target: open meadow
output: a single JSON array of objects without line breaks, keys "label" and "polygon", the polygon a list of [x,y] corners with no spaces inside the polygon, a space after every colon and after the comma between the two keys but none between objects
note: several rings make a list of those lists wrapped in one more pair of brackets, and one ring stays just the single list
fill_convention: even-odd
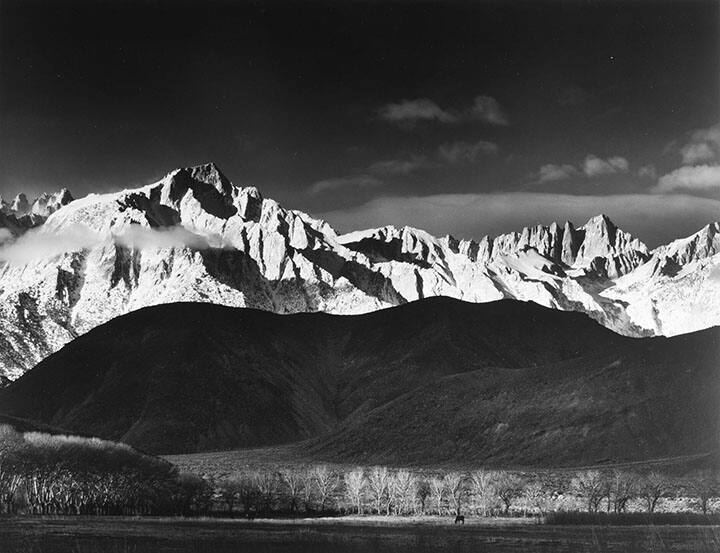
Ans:
[{"label": "open meadow", "polygon": [[589,553],[700,552],[714,553],[720,550],[720,527],[666,526],[558,526],[540,525],[528,520],[495,520],[469,519],[465,526],[455,526],[448,517],[387,521],[374,517],[351,519],[246,520],[95,517],[54,517],[50,518],[6,518],[0,521],[0,553],[198,553],[203,552],[224,553],[248,551],[271,553],[331,552],[335,553],[452,551],[459,552]]}]

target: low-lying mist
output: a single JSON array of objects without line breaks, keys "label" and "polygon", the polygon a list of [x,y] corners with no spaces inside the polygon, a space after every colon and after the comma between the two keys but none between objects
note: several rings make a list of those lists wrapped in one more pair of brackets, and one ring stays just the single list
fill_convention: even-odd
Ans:
[{"label": "low-lying mist", "polygon": [[183,227],[151,228],[135,225],[128,226],[117,233],[112,231],[104,233],[98,232],[82,224],[77,224],[53,233],[42,228],[32,229],[17,237],[6,229],[0,229],[0,262],[19,265],[42,259],[48,259],[67,253],[90,249],[111,243],[136,250],[145,250],[171,248],[187,248],[198,250],[213,248],[225,248],[229,246],[220,235],[213,234],[207,235],[195,233]]}]

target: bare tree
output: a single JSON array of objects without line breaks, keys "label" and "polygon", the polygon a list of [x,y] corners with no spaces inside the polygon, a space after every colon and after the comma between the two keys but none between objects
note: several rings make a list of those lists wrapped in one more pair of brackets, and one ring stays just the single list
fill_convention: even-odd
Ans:
[{"label": "bare tree", "polygon": [[420,509],[420,514],[424,516],[425,512],[427,499],[430,497],[432,492],[430,484],[427,480],[423,479],[418,479],[416,487],[416,497],[417,497]]},{"label": "bare tree", "polygon": [[269,514],[273,509],[277,494],[278,488],[278,478],[276,474],[271,472],[255,472],[255,485],[259,495],[260,507],[261,507],[260,511],[265,514]]},{"label": "bare tree", "polygon": [[388,480],[389,480],[387,468],[376,466],[371,469],[368,476],[368,485],[375,510],[377,514],[381,513],[382,504],[386,499],[388,491]]},{"label": "bare tree", "polygon": [[20,465],[20,457],[23,446],[23,440],[21,435],[8,425],[0,425],[0,512],[2,512],[2,504],[6,504],[6,509],[8,513],[12,513],[14,506],[15,496],[21,482]]},{"label": "bare tree", "polygon": [[542,516],[546,514],[548,510],[550,500],[547,491],[543,485],[538,479],[535,479],[524,486],[523,495],[528,504],[532,507],[537,510],[538,514]]},{"label": "bare tree", "polygon": [[522,495],[524,484],[521,478],[516,475],[502,471],[497,471],[493,478],[493,484],[496,496],[501,500],[504,505],[504,513],[507,515],[514,500]]},{"label": "bare tree", "polygon": [[302,489],[304,508],[306,512],[311,511],[313,507],[314,493],[315,488],[314,481],[314,475],[312,470],[306,469],[301,474],[303,485]]},{"label": "bare tree", "polygon": [[240,486],[239,497],[242,503],[245,516],[249,517],[254,515],[259,509],[260,498],[260,494],[257,483],[260,477],[256,472],[248,472],[250,473],[245,473],[240,476]]},{"label": "bare tree", "polygon": [[495,502],[496,496],[494,484],[494,472],[480,469],[471,473],[470,480],[476,505],[476,513],[487,517],[489,513],[495,506]]},{"label": "bare tree", "polygon": [[430,487],[432,496],[435,503],[436,508],[436,512],[438,515],[442,515],[443,505],[446,490],[445,483],[441,478],[436,477],[432,477],[429,482]]},{"label": "bare tree", "polygon": [[597,512],[602,501],[608,494],[608,480],[600,471],[592,470],[578,472],[571,482],[571,488],[577,495],[585,500],[588,512]]},{"label": "bare tree", "polygon": [[688,483],[688,491],[693,494],[702,513],[707,515],[709,508],[709,504],[711,499],[720,495],[720,484],[716,475],[709,471],[701,471],[690,479]]},{"label": "bare tree", "polygon": [[345,492],[349,503],[355,507],[358,515],[362,514],[362,500],[364,491],[367,481],[362,468],[357,468],[349,472],[345,473],[344,478],[345,488]]},{"label": "bare tree", "polygon": [[415,479],[408,470],[400,470],[389,476],[388,483],[388,491],[387,514],[390,514],[390,506],[394,506],[396,514],[402,515],[410,511],[414,500],[415,492]]},{"label": "bare tree", "polygon": [[654,512],[660,499],[667,496],[670,490],[669,482],[663,475],[657,472],[652,472],[639,479],[637,488],[638,492],[638,496],[642,499],[645,504],[648,513]]},{"label": "bare tree", "polygon": [[459,472],[450,472],[445,474],[443,479],[445,486],[450,498],[452,498],[454,509],[457,516],[461,515],[462,506],[468,495],[468,489],[465,475]]},{"label": "bare tree", "polygon": [[292,514],[296,514],[299,508],[299,504],[305,483],[302,473],[295,469],[281,469],[279,473],[281,481],[287,493],[287,498],[289,503],[289,507]]},{"label": "bare tree", "polygon": [[324,512],[328,500],[336,490],[339,484],[339,477],[335,472],[331,471],[328,467],[323,465],[324,466],[316,466],[312,472],[313,480],[320,502],[320,511]]},{"label": "bare tree", "polygon": [[608,492],[607,496],[608,502],[608,511],[612,510],[615,514],[625,512],[628,502],[635,496],[636,480],[635,476],[630,473],[625,472],[615,469],[609,476]]},{"label": "bare tree", "polygon": [[227,506],[228,513],[232,513],[236,503],[240,498],[242,486],[242,475],[238,474],[231,475],[220,483],[218,490],[219,497]]}]

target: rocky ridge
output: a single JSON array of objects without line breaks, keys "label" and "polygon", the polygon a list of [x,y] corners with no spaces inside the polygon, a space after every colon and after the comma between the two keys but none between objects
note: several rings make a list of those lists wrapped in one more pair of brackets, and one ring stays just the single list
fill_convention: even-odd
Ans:
[{"label": "rocky ridge", "polygon": [[[339,314],[363,313],[432,296],[447,296],[471,302],[485,302],[505,298],[531,301],[555,309],[584,312],[612,330],[630,336],[673,335],[711,326],[720,323],[720,300],[717,296],[719,224],[652,251],[601,214],[576,229],[572,224],[540,226],[477,241],[434,236],[417,229],[390,226],[338,235],[327,223],[263,197],[255,187],[236,187],[212,164],[175,170],[158,182],[136,189],[87,197],[67,203],[68,193],[35,201],[26,209],[48,219],[22,239],[43,241],[45,254],[29,260],[5,260],[0,266],[0,374],[13,379],[75,337],[119,315],[150,305],[183,301],[199,301],[285,313],[321,311]],[[58,245],[49,256],[46,244]]]}]

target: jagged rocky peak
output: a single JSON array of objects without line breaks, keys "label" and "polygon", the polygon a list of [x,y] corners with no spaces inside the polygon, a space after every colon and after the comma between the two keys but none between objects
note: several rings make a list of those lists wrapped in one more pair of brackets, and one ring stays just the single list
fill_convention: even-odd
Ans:
[{"label": "jagged rocky peak", "polygon": [[654,255],[659,258],[663,258],[669,260],[672,266],[677,266],[713,256],[720,253],[720,222],[715,222],[705,226],[698,232],[686,238],[676,240],[655,250]]},{"label": "jagged rocky peak", "polygon": [[23,192],[17,195],[9,204],[0,196],[0,228],[9,229],[13,235],[19,236],[29,229],[43,224],[50,215],[74,200],[68,189],[64,188],[54,193],[42,193],[30,203],[26,196]]},{"label": "jagged rocky peak", "polygon": [[592,218],[581,227],[575,228],[571,222],[567,221],[562,226],[555,222],[547,226],[540,224],[523,228],[520,232],[512,232],[499,235],[493,238],[485,237],[479,242],[469,241],[461,242],[458,249],[475,262],[490,263],[504,255],[511,255],[531,247],[542,256],[557,263],[561,263],[569,267],[592,270],[614,278],[631,270],[646,260],[649,256],[647,248],[643,243],[620,229],[605,215],[601,214]]},{"label": "jagged rocky peak", "polygon": [[442,259],[443,255],[440,241],[425,231],[406,226],[401,228],[390,225],[383,227],[353,232],[338,237],[338,242],[350,249],[364,254],[373,262],[380,262],[395,261],[417,263],[423,266],[429,266]]},{"label": "jagged rocky peak", "polygon": [[19,193],[12,201],[10,205],[10,209],[15,215],[20,216],[24,215],[28,212],[30,208],[30,204],[27,197],[24,193]]},{"label": "jagged rocky peak", "polygon": [[187,171],[194,180],[206,183],[211,185],[219,192],[224,195],[232,195],[233,186],[229,179],[222,173],[215,163],[211,162],[206,164],[196,166],[184,169],[184,171]]},{"label": "jagged rocky peak", "polygon": [[464,256],[474,263],[487,264],[502,260],[503,256],[514,255],[531,248],[539,255],[553,262],[571,268],[592,271],[604,277],[615,278],[632,270],[649,258],[647,247],[631,235],[621,230],[604,214],[589,219],[583,226],[576,228],[568,220],[562,225],[555,222],[547,226],[540,224],[526,227],[519,231],[499,235],[493,238],[485,236],[480,240],[458,240],[450,236],[437,239],[422,231],[409,227],[400,228],[389,226],[350,233],[342,236],[339,241],[348,248],[366,254],[373,262],[392,261],[404,261],[421,262],[427,265],[444,264],[446,253],[450,252]]},{"label": "jagged rocky peak", "polygon": [[[574,264],[585,266],[598,264],[597,258],[606,258],[610,259],[620,256],[629,256],[633,258],[645,260],[648,256],[648,250],[645,244],[628,233],[619,229],[606,215],[602,214],[592,218],[578,230],[582,233],[582,242],[577,252]],[[627,263],[622,263],[616,266],[610,263],[613,267],[621,269]],[[616,276],[615,270],[611,270],[608,276]],[[630,269],[637,266],[632,261]]]},{"label": "jagged rocky peak", "polygon": [[207,164],[177,169],[173,171],[160,181],[161,185],[161,194],[160,203],[178,209],[189,190],[202,205],[204,209],[220,217],[227,218],[233,215],[237,210],[227,208],[232,206],[234,193],[238,191],[222,173],[214,163]]},{"label": "jagged rocky peak", "polygon": [[73,201],[73,197],[66,187],[61,189],[61,190],[55,193],[42,193],[33,201],[29,211],[33,215],[43,217],[47,217],[62,207]]},{"label": "jagged rocky peak", "polygon": [[266,200],[255,186],[242,187],[235,186],[221,171],[216,164],[212,163],[178,169],[168,174],[162,181],[162,204],[171,206],[179,210],[181,203],[189,191],[199,203],[202,210],[216,217],[227,219],[237,214],[246,221],[260,222],[261,217],[272,218],[284,218],[288,213],[272,200]]}]

